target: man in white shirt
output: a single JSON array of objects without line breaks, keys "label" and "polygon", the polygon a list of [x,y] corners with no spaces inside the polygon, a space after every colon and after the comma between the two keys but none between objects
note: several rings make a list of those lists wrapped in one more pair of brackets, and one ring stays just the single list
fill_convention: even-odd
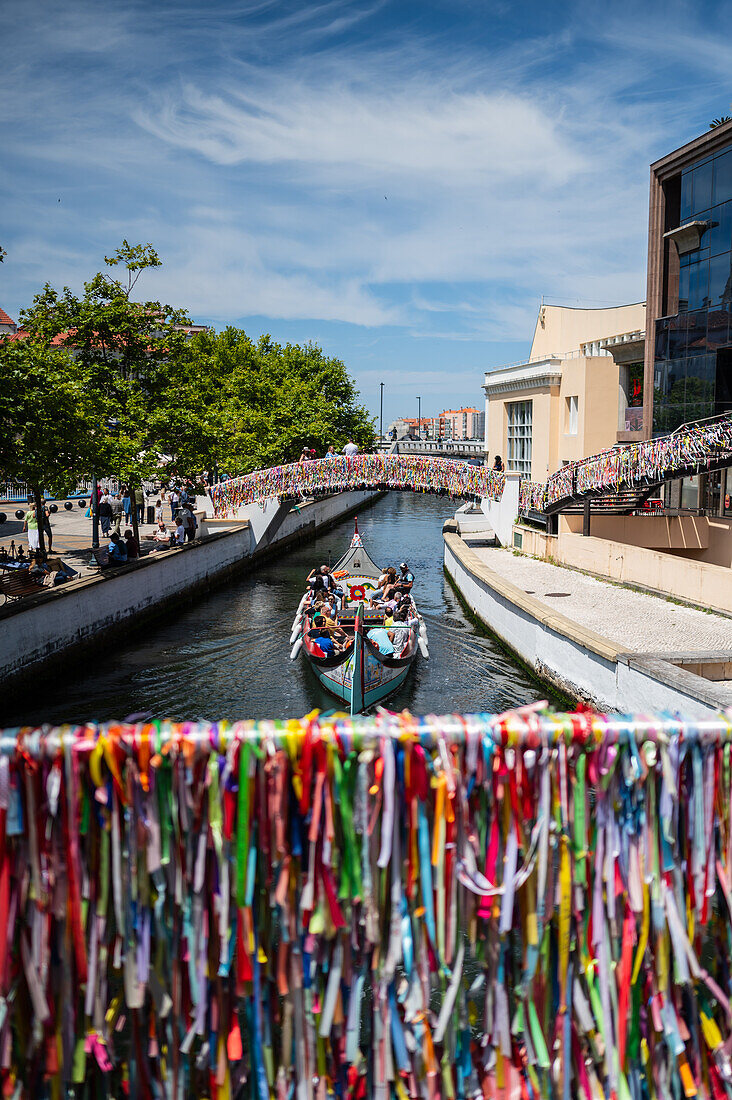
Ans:
[{"label": "man in white shirt", "polygon": [[358,453],[359,449],[357,445],[350,438],[349,440],[343,449],[343,454],[350,457]]},{"label": "man in white shirt", "polygon": [[179,513],[178,523],[175,534],[175,544],[181,546],[185,543],[185,528],[183,525],[182,518]]}]

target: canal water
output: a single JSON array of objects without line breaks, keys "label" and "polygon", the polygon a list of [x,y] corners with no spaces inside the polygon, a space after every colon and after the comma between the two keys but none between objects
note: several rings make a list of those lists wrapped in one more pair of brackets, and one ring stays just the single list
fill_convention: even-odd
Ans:
[{"label": "canal water", "polygon": [[[337,702],[322,689],[303,658],[289,661],[291,624],[310,569],[315,564],[334,562],[347,550],[354,527],[350,518],[316,539],[264,564],[255,572],[172,614],[91,661],[86,670],[44,682],[13,706],[14,713],[4,717],[5,725],[101,721],[143,713],[154,718],[197,719],[299,717],[314,709],[332,710]],[[546,692],[491,639],[479,633],[466,617],[443,572],[442,522],[454,513],[456,504],[447,498],[407,493],[388,493],[359,517],[359,528],[370,556],[381,566],[406,560],[415,576],[414,596],[427,624],[430,660],[418,658],[409,680],[386,704],[397,711],[407,707],[415,713],[496,712],[546,696]]]}]

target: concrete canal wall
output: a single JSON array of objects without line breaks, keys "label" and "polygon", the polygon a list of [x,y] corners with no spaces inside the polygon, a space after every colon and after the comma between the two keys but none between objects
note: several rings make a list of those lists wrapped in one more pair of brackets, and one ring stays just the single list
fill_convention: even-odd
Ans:
[{"label": "concrete canal wall", "polygon": [[447,521],[444,530],[444,562],[446,571],[465,603],[475,616],[541,678],[578,700],[588,702],[602,710],[621,712],[678,712],[691,717],[701,717],[729,705],[732,700],[729,689],[689,670],[688,654],[665,658],[621,649],[613,642],[556,611],[489,568],[458,536],[455,521]]},{"label": "concrete canal wall", "polygon": [[25,689],[32,691],[39,679],[86,658],[126,636],[141,625],[244,572],[256,567],[257,563],[309,538],[369,505],[383,494],[376,492],[351,492],[304,504],[289,512],[268,545],[256,545],[248,520],[239,520],[222,529],[211,523],[207,536],[186,546],[150,555],[124,566],[53,589],[44,589],[37,595],[0,607],[0,727],[2,723],[2,699]]}]

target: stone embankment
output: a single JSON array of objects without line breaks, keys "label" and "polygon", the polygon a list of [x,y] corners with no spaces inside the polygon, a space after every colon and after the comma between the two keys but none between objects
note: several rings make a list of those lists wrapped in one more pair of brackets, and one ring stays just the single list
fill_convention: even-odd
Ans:
[{"label": "stone embankment", "polygon": [[589,577],[577,571],[518,556],[505,549],[471,549],[459,536],[455,522],[449,520],[444,529],[445,569],[468,609],[540,677],[580,701],[586,701],[603,710],[622,712],[679,712],[693,717],[732,707],[732,619],[724,615],[711,614]]},{"label": "stone embankment", "polygon": [[105,569],[102,574],[80,576],[77,580],[0,607],[0,701],[37,682],[39,675],[47,676],[118,642],[147,622],[255,567],[258,562],[309,538],[368,506],[383,494],[371,491],[356,491],[302,504],[282,515],[274,502],[270,509],[277,517],[276,530],[256,531],[262,515],[227,521],[205,521],[202,525],[204,536],[185,546],[150,555],[117,568]]}]

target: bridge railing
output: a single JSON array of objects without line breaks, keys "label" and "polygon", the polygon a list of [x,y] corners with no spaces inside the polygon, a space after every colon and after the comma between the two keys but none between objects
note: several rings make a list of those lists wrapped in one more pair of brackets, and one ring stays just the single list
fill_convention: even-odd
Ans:
[{"label": "bridge railing", "polygon": [[381,441],[376,444],[377,449],[382,452],[391,450],[395,445],[399,453],[433,454],[446,457],[457,454],[484,458],[485,450],[484,440],[460,440],[448,441],[403,439],[394,441]]},{"label": "bridge railing", "polygon": [[542,483],[521,482],[519,504],[522,514],[529,510],[544,511],[564,501],[634,486],[654,484],[703,469],[711,463],[718,465],[728,459],[732,465],[732,413],[684,426],[673,434],[646,441],[609,449],[562,468]]},{"label": "bridge railing", "polygon": [[68,1095],[93,1080],[94,1095],[255,1097],[407,1096],[425,1096],[640,1096],[639,1083],[653,1080],[655,1096],[725,1096],[730,1075],[729,943],[732,936],[730,759],[732,712],[696,720],[658,715],[550,714],[539,705],[511,713],[415,717],[410,714],[252,722],[111,724],[7,731],[0,734],[0,984],[4,1073],[16,1096]]},{"label": "bridge railing", "polygon": [[283,499],[323,495],[362,489],[386,489],[434,493],[468,500],[501,499],[505,483],[505,476],[483,466],[473,466],[464,462],[428,456],[411,455],[358,454],[350,457],[338,456],[260,470],[213,486],[210,493],[216,516],[228,516],[239,507],[274,497]]},{"label": "bridge railing", "polygon": [[[25,482],[11,481],[0,481],[0,502],[12,503],[17,502],[26,502],[32,494],[32,490]],[[92,479],[82,479],[77,482],[73,490],[64,496],[63,499],[74,499],[90,496],[92,488]],[[104,492],[117,493],[122,485],[116,478],[99,478],[98,484]],[[161,483],[156,480],[146,480],[141,483],[144,490],[149,496],[160,490]],[[45,499],[51,500],[60,498],[47,491],[43,493]]]}]

